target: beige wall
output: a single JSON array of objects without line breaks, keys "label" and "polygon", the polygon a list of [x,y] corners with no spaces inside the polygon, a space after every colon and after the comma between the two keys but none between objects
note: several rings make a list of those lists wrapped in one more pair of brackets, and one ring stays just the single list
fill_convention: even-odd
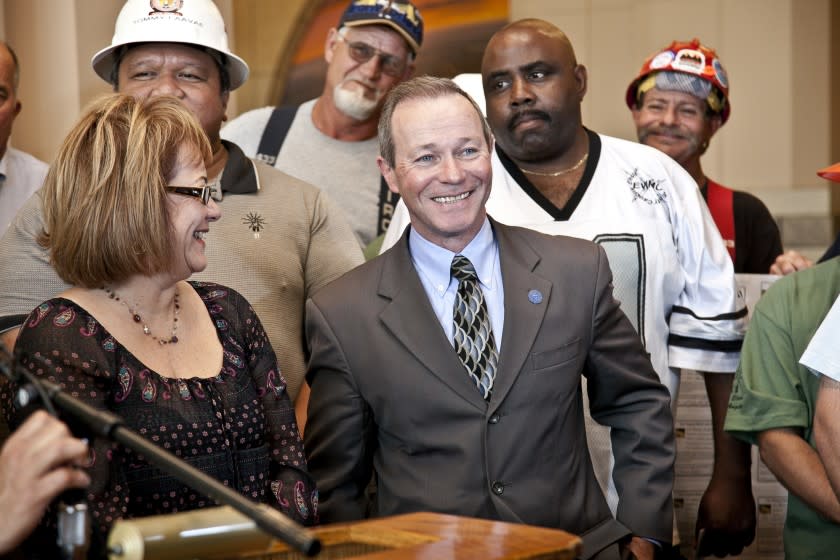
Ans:
[{"label": "beige wall", "polygon": [[[828,214],[829,200],[825,183],[814,175],[814,170],[832,161],[830,118],[832,113],[831,82],[832,39],[829,26],[840,0],[707,0],[702,5],[686,0],[511,0],[512,17],[541,17],[557,24],[570,35],[580,60],[589,67],[590,83],[584,107],[585,122],[595,130],[626,138],[634,138],[630,115],[623,102],[623,92],[647,55],[674,39],[697,36],[718,49],[731,76],[733,117],[717,135],[704,162],[708,174],[726,184],[760,194],[775,212]],[[93,95],[109,90],[89,69],[90,55],[110,41],[119,2],[101,2],[92,12],[89,3],[78,0],[0,0],[0,31],[17,48],[23,67],[21,94],[25,108],[16,125],[13,140],[17,146],[48,160],[82,107]],[[216,0],[228,22],[234,49],[252,64],[252,80],[235,95],[228,114],[266,103],[272,97],[270,73],[288,52],[284,47],[301,29],[293,23],[314,4],[305,0]]]},{"label": "beige wall", "polygon": [[93,97],[110,89],[90,69],[89,60],[96,51],[109,43],[113,30],[113,23],[120,6],[115,2],[102,3],[93,14],[83,2],[55,2],[51,0],[4,0],[0,5],[0,31],[6,40],[15,47],[21,66],[21,81],[19,95],[23,108],[13,127],[12,144],[47,161],[52,158],[65,134],[73,124],[82,106]]},{"label": "beige wall", "polygon": [[[238,92],[240,105],[245,110],[264,106],[268,104],[270,99],[280,99],[280,92],[272,91],[273,74],[277,68],[288,68],[293,50],[285,48],[287,44],[295,44],[304,30],[303,26],[294,24],[302,19],[306,22],[318,3],[311,0],[285,0],[281,3],[274,0],[250,0],[235,2],[236,7],[233,28],[236,35],[237,53],[248,61],[251,71],[248,82]],[[231,115],[237,114],[232,110]]]},{"label": "beige wall", "polygon": [[15,123],[12,139],[13,144],[43,159],[51,157],[60,142],[61,132],[69,128],[78,110],[80,89],[74,5],[68,2],[53,3],[48,0],[37,0],[30,2],[11,0],[4,3],[5,39],[15,48],[21,68],[21,83],[18,94],[23,106],[22,111]]}]

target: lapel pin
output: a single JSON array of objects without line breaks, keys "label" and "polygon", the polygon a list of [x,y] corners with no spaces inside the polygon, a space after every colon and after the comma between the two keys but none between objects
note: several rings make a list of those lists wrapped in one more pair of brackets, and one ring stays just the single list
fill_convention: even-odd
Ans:
[{"label": "lapel pin", "polygon": [[528,300],[533,304],[540,304],[544,298],[542,294],[539,290],[533,289],[528,292]]}]

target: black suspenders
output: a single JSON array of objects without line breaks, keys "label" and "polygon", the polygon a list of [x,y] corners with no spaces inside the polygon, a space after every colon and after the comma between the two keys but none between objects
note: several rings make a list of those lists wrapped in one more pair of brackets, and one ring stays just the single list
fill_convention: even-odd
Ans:
[{"label": "black suspenders", "polygon": [[298,110],[298,106],[284,106],[280,107],[275,107],[267,123],[260,141],[255,158],[268,164],[274,166],[285,139]]},{"label": "black suspenders", "polygon": [[[298,106],[281,106],[274,109],[266,125],[259,144],[255,158],[268,164],[274,166],[285,139],[298,110]],[[390,191],[385,180],[381,177],[380,184],[380,191],[377,222],[377,236],[384,234],[388,227],[399,199],[399,195]]]}]

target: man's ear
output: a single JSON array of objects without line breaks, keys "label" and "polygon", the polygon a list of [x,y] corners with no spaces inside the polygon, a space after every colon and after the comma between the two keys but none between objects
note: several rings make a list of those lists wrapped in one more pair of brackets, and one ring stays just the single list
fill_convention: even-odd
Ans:
[{"label": "man's ear", "polygon": [[641,123],[641,109],[640,107],[642,100],[640,100],[630,109],[632,117],[637,133],[637,138],[640,127]]},{"label": "man's ear", "polygon": [[382,156],[377,156],[377,164],[382,175],[386,182],[390,191],[396,194],[399,194],[399,190],[397,184],[394,170],[386,161]]},{"label": "man's ear", "polygon": [[722,115],[718,114],[713,114],[709,119],[709,138],[710,140],[723,124],[722,119]]},{"label": "man's ear", "polygon": [[327,64],[330,64],[334,55],[334,50],[336,45],[338,41],[338,30],[335,28],[331,28],[328,33],[325,41],[324,50],[324,58]]},{"label": "man's ear", "polygon": [[22,108],[22,104],[19,100],[17,101],[16,102],[14,111],[13,113],[15,118],[19,114]]},{"label": "man's ear", "polygon": [[586,67],[581,64],[577,64],[574,69],[574,73],[577,84],[577,90],[578,96],[580,101],[582,101],[587,91],[588,85],[588,73]]},{"label": "man's ear", "polygon": [[225,112],[223,121],[228,119],[227,118],[226,111],[228,106],[230,95],[230,91],[226,91],[222,93],[220,97],[221,105],[224,111]]}]

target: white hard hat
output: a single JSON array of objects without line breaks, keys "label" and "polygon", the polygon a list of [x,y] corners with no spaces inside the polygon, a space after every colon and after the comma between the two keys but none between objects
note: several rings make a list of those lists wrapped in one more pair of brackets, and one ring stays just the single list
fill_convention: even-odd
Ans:
[{"label": "white hard hat", "polygon": [[212,0],[127,0],[116,21],[114,34],[111,45],[95,54],[91,60],[91,64],[96,73],[106,81],[111,82],[115,51],[122,46],[134,43],[163,42],[194,45],[211,49],[221,54],[230,78],[230,89],[234,90],[245,82],[249,73],[248,65],[243,59],[230,52],[224,22],[218,9]]}]

